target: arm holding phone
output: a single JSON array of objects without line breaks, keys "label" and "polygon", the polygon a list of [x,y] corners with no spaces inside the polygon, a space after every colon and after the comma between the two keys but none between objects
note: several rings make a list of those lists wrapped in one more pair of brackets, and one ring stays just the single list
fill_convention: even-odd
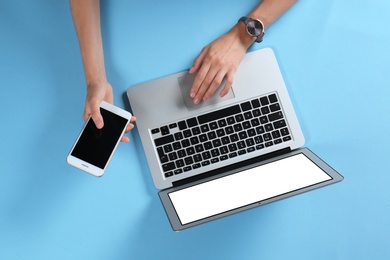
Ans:
[{"label": "arm holding phone", "polygon": [[[87,88],[87,94],[83,118],[86,121],[90,115],[97,128],[100,129],[104,126],[104,121],[100,111],[100,104],[103,100],[112,104],[113,102],[113,92],[111,84],[107,81],[105,69],[102,39],[100,25],[100,4],[99,0],[70,0],[70,4],[74,23],[78,38],[83,62]],[[125,131],[128,132],[135,126],[132,123],[137,119],[133,116]],[[120,141],[129,142],[129,138],[124,135]]]}]

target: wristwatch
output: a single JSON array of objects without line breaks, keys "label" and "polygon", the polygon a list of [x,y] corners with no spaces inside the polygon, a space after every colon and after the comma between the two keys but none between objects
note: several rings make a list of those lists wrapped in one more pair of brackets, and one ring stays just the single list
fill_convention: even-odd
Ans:
[{"label": "wristwatch", "polygon": [[265,32],[263,23],[258,19],[254,19],[247,17],[244,16],[239,19],[238,22],[243,22],[246,26],[246,30],[249,35],[256,38],[255,42],[260,42],[264,39],[263,38]]}]

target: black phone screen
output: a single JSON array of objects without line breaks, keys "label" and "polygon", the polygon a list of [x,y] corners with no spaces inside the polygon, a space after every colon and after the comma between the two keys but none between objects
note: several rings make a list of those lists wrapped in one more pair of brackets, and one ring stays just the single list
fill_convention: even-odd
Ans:
[{"label": "black phone screen", "polygon": [[127,123],[126,119],[103,108],[99,108],[104,121],[104,126],[101,130],[97,128],[92,119],[89,120],[71,154],[71,155],[91,164],[99,168],[104,169],[125,127]]}]

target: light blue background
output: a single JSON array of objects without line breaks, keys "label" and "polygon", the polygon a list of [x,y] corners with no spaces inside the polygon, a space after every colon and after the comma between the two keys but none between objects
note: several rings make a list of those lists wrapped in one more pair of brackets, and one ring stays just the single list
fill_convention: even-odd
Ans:
[{"label": "light blue background", "polygon": [[[83,124],[82,115],[86,91],[82,63],[68,1],[0,0],[0,259],[390,259],[390,196],[389,121],[390,85],[390,0],[300,1],[267,30],[264,42],[253,46],[251,50],[267,47],[274,48],[306,139],[306,145],[346,177],[343,182],[177,233],[172,231],[154,187],[136,129],[130,133],[131,143],[120,145],[104,177],[95,178],[67,165],[65,159]],[[116,105],[128,109],[124,93],[129,86],[188,69],[203,46],[228,30],[239,17],[249,12],[259,2],[234,0],[102,1],[102,24],[108,80],[114,85]]]}]

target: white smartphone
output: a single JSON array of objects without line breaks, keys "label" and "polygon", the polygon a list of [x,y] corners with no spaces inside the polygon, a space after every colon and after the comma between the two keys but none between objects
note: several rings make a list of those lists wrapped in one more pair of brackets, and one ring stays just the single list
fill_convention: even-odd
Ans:
[{"label": "white smartphone", "polygon": [[123,135],[132,115],[128,112],[102,100],[100,107],[100,111],[104,121],[104,126],[102,129],[98,129],[95,125],[91,117],[87,121],[84,126],[76,141],[67,157],[67,163],[88,173],[98,177],[103,175]]}]

